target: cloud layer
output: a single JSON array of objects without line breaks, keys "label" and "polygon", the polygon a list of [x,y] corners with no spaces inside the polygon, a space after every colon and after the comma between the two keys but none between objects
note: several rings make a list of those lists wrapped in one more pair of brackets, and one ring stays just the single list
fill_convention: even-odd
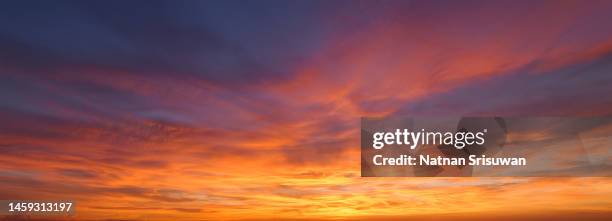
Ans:
[{"label": "cloud layer", "polygon": [[610,25],[612,6],[608,1],[469,2],[339,1],[246,1],[163,2],[151,1],[105,2],[58,1],[35,2],[0,2],[0,165],[0,199],[42,199],[67,198],[79,201],[77,218],[87,220],[110,219],[161,220],[305,218],[312,219],[422,216],[429,214],[510,214],[532,217],[581,212],[595,213],[594,217],[610,216],[612,181],[607,178],[578,178],[360,179],[358,125],[360,116],[417,115],[591,116],[611,114],[612,29]]}]

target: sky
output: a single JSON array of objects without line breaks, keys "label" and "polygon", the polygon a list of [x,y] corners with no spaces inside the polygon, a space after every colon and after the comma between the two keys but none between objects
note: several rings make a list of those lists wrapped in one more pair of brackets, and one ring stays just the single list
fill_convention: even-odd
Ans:
[{"label": "sky", "polygon": [[1,1],[0,7],[0,154],[0,199],[76,199],[78,214],[66,220],[266,220],[270,219],[345,220],[429,219],[433,218],[467,219],[517,217],[524,219],[604,219],[612,216],[612,179],[605,177],[575,178],[361,178],[359,171],[359,117],[407,116],[609,116],[612,112],[612,16],[612,1],[268,1]]}]

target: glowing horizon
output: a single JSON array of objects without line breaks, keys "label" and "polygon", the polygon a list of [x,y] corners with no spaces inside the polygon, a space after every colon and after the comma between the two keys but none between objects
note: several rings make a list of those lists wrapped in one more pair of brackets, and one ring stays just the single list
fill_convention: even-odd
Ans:
[{"label": "glowing horizon", "polygon": [[68,220],[260,220],[275,219],[338,220],[423,218],[429,215],[470,219],[515,215],[530,219],[541,217],[576,218],[581,214],[602,220],[612,215],[612,179],[605,177],[579,178],[363,178],[359,176],[359,117],[366,116],[412,115],[419,116],[453,115],[484,116],[596,116],[612,114],[612,65],[612,3],[607,1],[480,2],[476,3],[440,2],[311,1],[227,2],[77,2],[60,1],[31,3],[3,2],[0,11],[0,152],[0,199],[76,199],[77,215]]}]

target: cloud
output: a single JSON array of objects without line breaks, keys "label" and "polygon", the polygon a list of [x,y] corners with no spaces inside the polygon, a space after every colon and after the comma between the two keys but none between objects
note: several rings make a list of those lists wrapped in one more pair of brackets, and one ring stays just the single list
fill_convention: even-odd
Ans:
[{"label": "cloud", "polygon": [[[518,214],[539,218],[538,212],[555,215],[560,210],[574,215],[584,211],[602,211],[592,217],[610,215],[610,180],[603,178],[523,179],[519,178],[427,179],[366,179],[358,177],[358,135],[360,116],[415,115],[609,115],[610,55],[610,17],[611,5],[607,2],[483,2],[461,3],[412,2],[359,2],[348,1],[294,2],[133,2],[89,3],[63,1],[50,3],[0,3],[0,153],[0,198],[13,199],[40,198],[71,198],[79,201],[79,220],[193,220],[204,219],[237,220],[248,218],[365,219],[420,217],[436,214]],[[576,190],[576,185],[591,192]]]}]

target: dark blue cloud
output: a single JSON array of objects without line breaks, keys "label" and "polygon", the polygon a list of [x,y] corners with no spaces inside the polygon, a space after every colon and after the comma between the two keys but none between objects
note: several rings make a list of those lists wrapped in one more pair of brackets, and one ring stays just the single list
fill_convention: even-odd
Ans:
[{"label": "dark blue cloud", "polygon": [[608,96],[612,82],[612,53],[594,59],[542,72],[537,69],[535,63],[496,77],[470,82],[456,89],[442,93],[424,97],[419,100],[405,105],[394,114],[401,115],[501,115],[524,116],[562,116],[611,114],[610,110],[612,102],[612,97]]},{"label": "dark blue cloud", "polygon": [[[254,83],[275,79],[286,79],[293,68],[314,55],[324,44],[329,35],[352,26],[333,22],[335,15],[332,10],[341,8],[342,2],[324,5],[319,2],[293,1],[267,1],[261,2],[239,1],[200,1],[178,2],[150,1],[87,1],[21,1],[0,3],[0,55],[0,65],[14,72],[23,72],[39,74],[50,74],[68,67],[82,67],[112,70],[124,70],[132,73],[149,74],[175,74],[191,76],[218,83],[229,84]],[[357,24],[365,19],[354,19]]]}]

